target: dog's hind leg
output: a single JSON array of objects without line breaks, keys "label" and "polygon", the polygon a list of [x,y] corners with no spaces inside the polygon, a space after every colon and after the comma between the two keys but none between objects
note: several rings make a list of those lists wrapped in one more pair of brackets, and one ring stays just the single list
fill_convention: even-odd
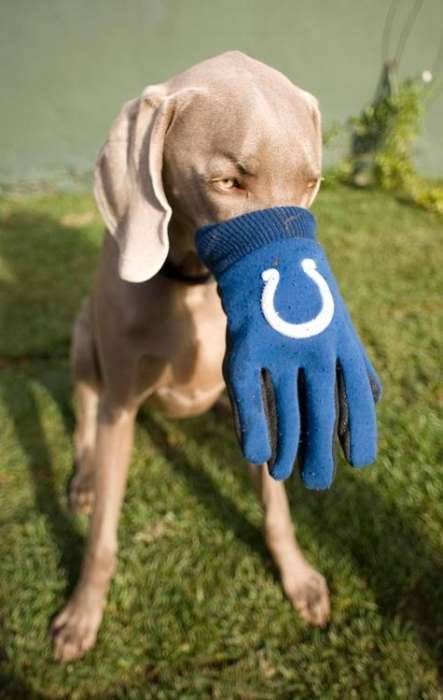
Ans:
[{"label": "dog's hind leg", "polygon": [[264,525],[266,542],[272,556],[279,570],[284,591],[299,614],[308,623],[319,626],[324,626],[329,618],[330,608],[328,588],[324,577],[315,570],[306,560],[296,540],[287,497],[284,484],[271,478],[265,465],[259,466],[249,465],[249,469],[261,501],[264,514]]},{"label": "dog's hind leg", "polygon": [[100,387],[100,377],[90,315],[90,303],[88,299],[82,306],[74,326],[71,353],[71,363],[74,386],[74,399],[76,418],[76,427],[74,437],[75,463],[75,472],[69,486],[69,498],[72,509],[78,512],[91,513],[94,497],[94,471],[95,449],[97,430],[97,415]]}]

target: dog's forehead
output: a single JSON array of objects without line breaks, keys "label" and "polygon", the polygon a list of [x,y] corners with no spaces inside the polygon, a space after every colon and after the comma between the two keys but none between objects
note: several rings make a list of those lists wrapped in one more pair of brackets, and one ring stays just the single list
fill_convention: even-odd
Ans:
[{"label": "dog's forehead", "polygon": [[180,114],[176,115],[169,139],[169,147],[194,159],[206,153],[223,153],[228,151],[239,159],[249,161],[258,157],[276,159],[280,156],[289,166],[291,161],[310,160],[314,159],[315,126],[309,104],[300,96],[283,94],[279,96],[261,85],[250,81],[233,84],[218,78],[203,92],[198,92],[186,105]]},{"label": "dog's forehead", "polygon": [[286,79],[279,81],[261,80],[259,76],[255,77],[224,75],[218,73],[202,85],[194,84],[189,92],[190,97],[181,108],[187,117],[186,121],[197,123],[219,132],[244,130],[257,124],[262,128],[297,124],[302,127],[305,123],[309,127],[313,121],[313,104],[306,93],[296,87]]}]

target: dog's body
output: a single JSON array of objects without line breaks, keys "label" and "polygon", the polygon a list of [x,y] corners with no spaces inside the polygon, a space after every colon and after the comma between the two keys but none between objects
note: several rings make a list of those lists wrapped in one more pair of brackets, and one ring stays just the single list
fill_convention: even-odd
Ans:
[{"label": "dog's body", "polygon": [[[315,100],[276,71],[235,51],[206,61],[162,85],[148,88],[140,99],[126,104],[114,125],[97,164],[95,197],[108,228],[93,293],[82,309],[75,327],[72,354],[77,413],[75,444],[77,470],[71,486],[71,503],[76,510],[92,511],[90,537],[79,583],[70,601],[54,622],[55,654],[61,661],[79,657],[94,644],[116,559],[118,517],[124,493],[136,412],[143,403],[153,403],[173,418],[201,414],[217,402],[224,388],[222,373],[226,322],[213,280],[194,285],[193,280],[206,272],[195,254],[193,236],[197,227],[260,208],[284,205],[309,206],[318,190],[321,160],[320,118]],[[265,467],[251,467],[264,507],[266,540],[281,574],[283,587],[300,614],[310,623],[324,625],[329,615],[328,593],[324,579],[306,562],[295,541],[284,486],[271,480]],[[158,273],[166,257],[174,275]]]}]

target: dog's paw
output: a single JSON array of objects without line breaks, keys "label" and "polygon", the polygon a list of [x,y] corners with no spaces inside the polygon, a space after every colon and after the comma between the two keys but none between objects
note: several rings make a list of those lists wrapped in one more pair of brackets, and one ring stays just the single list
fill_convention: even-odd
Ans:
[{"label": "dog's paw", "polygon": [[53,651],[55,660],[65,663],[78,659],[94,646],[102,615],[102,607],[85,604],[80,600],[72,599],[62,611],[54,620],[51,627],[51,631],[53,639]]},{"label": "dog's paw", "polygon": [[329,621],[330,613],[330,602],[329,593],[326,581],[323,576],[313,569],[309,567],[304,571],[302,576],[299,575],[290,581],[283,581],[283,586],[288,597],[302,619],[314,626],[325,627]]},{"label": "dog's paw", "polygon": [[74,475],[69,487],[69,501],[71,509],[75,512],[79,513],[90,514],[93,508],[95,496],[94,487],[94,472],[86,472],[82,473],[81,471]]}]

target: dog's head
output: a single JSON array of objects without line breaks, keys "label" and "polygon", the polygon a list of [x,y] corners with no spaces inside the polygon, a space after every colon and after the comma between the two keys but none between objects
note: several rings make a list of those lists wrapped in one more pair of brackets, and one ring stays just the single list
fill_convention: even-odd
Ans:
[{"label": "dog's head", "polygon": [[96,200],[108,230],[117,240],[120,252],[120,275],[125,280],[135,282],[147,280],[158,272],[169,252],[169,238],[172,242],[171,252],[178,264],[193,247],[193,234],[203,224],[222,221],[249,211],[284,205],[310,206],[318,190],[321,170],[321,138],[320,115],[316,100],[308,93],[296,87],[279,72],[238,52],[231,52],[201,63],[166,83],[146,88],[140,98],[125,104],[113,125],[97,162],[95,181]]}]

